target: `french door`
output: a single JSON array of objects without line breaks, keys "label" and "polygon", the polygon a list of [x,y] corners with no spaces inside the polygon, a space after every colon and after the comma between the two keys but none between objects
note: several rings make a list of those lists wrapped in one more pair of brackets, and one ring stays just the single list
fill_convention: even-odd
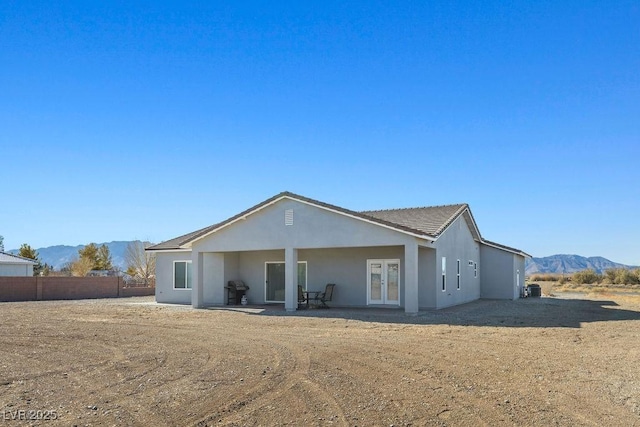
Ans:
[{"label": "french door", "polygon": [[396,259],[380,260],[377,259],[367,260],[367,304],[394,305],[400,305],[400,260]]}]

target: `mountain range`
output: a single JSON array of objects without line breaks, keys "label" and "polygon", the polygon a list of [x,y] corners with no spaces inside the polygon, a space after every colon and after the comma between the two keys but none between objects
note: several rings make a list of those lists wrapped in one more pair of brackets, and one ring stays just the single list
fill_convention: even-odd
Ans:
[{"label": "mountain range", "polygon": [[560,254],[546,257],[527,259],[525,270],[526,275],[538,273],[545,273],[558,274],[571,273],[588,269],[592,269],[599,273],[603,273],[606,269],[619,268],[631,269],[636,267],[614,262],[602,257],[597,256],[593,257],[585,257],[577,255],[566,255]]},{"label": "mountain range", "polygon": [[[546,273],[556,274],[571,273],[591,268],[599,273],[612,268],[637,268],[614,262],[602,257],[585,257],[577,255],[568,255],[560,254],[544,257],[527,259],[526,263],[525,274]],[[37,249],[42,262],[51,265],[57,270],[78,257],[78,250],[86,245],[71,246],[63,245],[58,245]],[[110,249],[113,265],[122,269],[126,269],[125,253],[127,247],[132,241],[113,241],[106,243],[97,243],[98,247],[104,244]],[[8,251],[17,255],[18,249]]]},{"label": "mountain range", "polygon": [[[86,245],[71,246],[65,245],[56,245],[37,249],[41,262],[53,266],[55,270],[60,270],[66,264],[78,258],[78,251]],[[112,257],[112,264],[117,267],[125,271],[126,267],[126,262],[125,258],[126,250],[131,241],[113,241],[106,243],[97,243],[98,247],[104,244],[108,247]],[[19,250],[15,249],[7,251],[10,253],[18,254]]]}]

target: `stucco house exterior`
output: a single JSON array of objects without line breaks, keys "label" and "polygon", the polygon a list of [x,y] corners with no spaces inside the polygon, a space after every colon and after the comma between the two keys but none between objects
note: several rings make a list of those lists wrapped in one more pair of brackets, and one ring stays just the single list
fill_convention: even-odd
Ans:
[{"label": "stucco house exterior", "polygon": [[0,276],[33,276],[33,267],[37,264],[33,260],[25,258],[5,252],[0,252]]},{"label": "stucco house exterior", "polygon": [[246,294],[250,304],[284,303],[286,311],[297,310],[297,284],[308,290],[323,290],[327,283],[336,283],[332,305],[347,307],[401,307],[408,313],[416,313],[421,309],[439,309],[483,298],[502,299],[517,299],[524,284],[525,258],[530,256],[522,251],[486,240],[481,236],[468,204],[357,212],[288,192],[283,192],[224,221],[147,248],[156,254],[156,298],[157,302],[191,304],[194,308],[226,304],[225,285],[229,280],[243,280],[250,288]]}]

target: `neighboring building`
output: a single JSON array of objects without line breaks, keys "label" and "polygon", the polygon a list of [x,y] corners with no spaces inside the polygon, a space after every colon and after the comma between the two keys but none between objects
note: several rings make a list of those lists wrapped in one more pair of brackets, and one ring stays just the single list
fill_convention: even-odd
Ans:
[{"label": "neighboring building", "polygon": [[250,288],[247,295],[250,304],[283,303],[289,312],[297,308],[297,284],[309,290],[323,290],[327,283],[336,283],[332,306],[403,307],[407,313],[416,313],[420,309],[443,308],[483,298],[517,299],[524,284],[525,259],[529,255],[521,251],[483,239],[467,204],[360,212],[353,211],[287,192],[283,192],[222,222],[147,248],[156,253],[156,301],[161,302],[191,304],[197,308],[209,305],[222,305],[226,302],[225,285],[229,280],[243,280]]},{"label": "neighboring building", "polygon": [[4,252],[0,252],[0,276],[33,276],[33,268],[37,263],[30,259]]}]

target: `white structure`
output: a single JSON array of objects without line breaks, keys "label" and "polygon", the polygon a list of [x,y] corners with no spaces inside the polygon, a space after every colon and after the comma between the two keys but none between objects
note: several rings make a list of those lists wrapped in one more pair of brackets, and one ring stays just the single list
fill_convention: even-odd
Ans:
[{"label": "white structure", "polygon": [[33,276],[33,268],[36,263],[32,260],[8,253],[4,252],[0,252],[0,276]]}]

